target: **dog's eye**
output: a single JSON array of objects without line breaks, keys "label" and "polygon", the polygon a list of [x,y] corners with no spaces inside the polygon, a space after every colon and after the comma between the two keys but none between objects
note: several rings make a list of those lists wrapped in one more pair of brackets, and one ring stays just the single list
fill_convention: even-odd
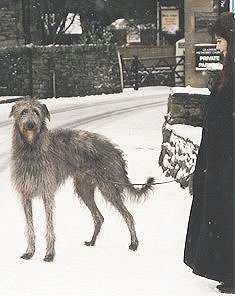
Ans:
[{"label": "dog's eye", "polygon": [[34,115],[39,116],[40,114],[38,110],[34,109],[33,112]]},{"label": "dog's eye", "polygon": [[29,114],[28,113],[28,109],[23,109],[21,113],[21,116]]}]

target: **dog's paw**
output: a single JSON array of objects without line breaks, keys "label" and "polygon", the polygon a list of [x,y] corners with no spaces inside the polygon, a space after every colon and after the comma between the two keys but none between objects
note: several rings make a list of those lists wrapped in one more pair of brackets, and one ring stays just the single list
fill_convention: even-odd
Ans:
[{"label": "dog's paw", "polygon": [[89,242],[85,241],[84,244],[87,246],[94,246],[95,244],[95,243],[91,241]]},{"label": "dog's paw", "polygon": [[47,254],[44,258],[43,260],[46,262],[52,262],[54,260],[54,256],[56,255],[53,254]]},{"label": "dog's paw", "polygon": [[132,242],[129,247],[130,250],[135,251],[137,250],[138,246],[138,242]]},{"label": "dog's paw", "polygon": [[23,259],[28,260],[32,258],[34,254],[32,253],[25,253],[20,257]]}]

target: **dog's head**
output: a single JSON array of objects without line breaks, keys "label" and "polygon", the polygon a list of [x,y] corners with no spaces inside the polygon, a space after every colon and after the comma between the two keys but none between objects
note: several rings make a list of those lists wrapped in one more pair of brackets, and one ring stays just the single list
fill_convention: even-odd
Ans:
[{"label": "dog's head", "polygon": [[22,100],[15,103],[12,108],[9,116],[14,118],[15,125],[21,133],[27,142],[31,143],[34,142],[41,130],[47,126],[45,122],[46,118],[50,121],[50,114],[45,104],[40,103],[37,99],[26,98]]}]

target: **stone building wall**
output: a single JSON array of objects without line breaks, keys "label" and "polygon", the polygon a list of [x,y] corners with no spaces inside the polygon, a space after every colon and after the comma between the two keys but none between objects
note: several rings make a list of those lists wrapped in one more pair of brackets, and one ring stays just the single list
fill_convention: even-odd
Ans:
[{"label": "stone building wall", "polygon": [[43,98],[55,96],[57,97],[64,96],[78,96],[121,92],[122,88],[120,62],[119,55],[115,46],[80,45],[66,46],[60,46],[28,46],[5,48],[0,48],[0,96],[8,95],[17,96],[31,95]]},{"label": "stone building wall", "polygon": [[17,0],[11,1],[13,0],[0,0],[0,47],[7,46],[15,46],[24,44],[24,40],[22,24],[22,14],[21,1]]},{"label": "stone building wall", "polygon": [[[203,71],[196,71],[195,58],[195,44],[208,43],[212,43],[212,37],[208,34],[207,26],[216,13],[214,10],[214,0],[196,0],[184,0],[185,8],[185,68],[185,85],[190,85],[193,87],[207,87],[207,80],[205,79]],[[197,28],[196,20],[201,18],[201,22],[205,24],[205,28]],[[206,23],[208,20],[208,24]]]}]

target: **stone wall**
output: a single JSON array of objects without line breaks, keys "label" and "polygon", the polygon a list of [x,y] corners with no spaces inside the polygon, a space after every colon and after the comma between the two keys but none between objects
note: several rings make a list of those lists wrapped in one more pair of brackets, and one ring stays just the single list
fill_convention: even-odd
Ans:
[{"label": "stone wall", "polygon": [[78,96],[121,92],[122,88],[120,62],[119,55],[115,46],[76,45],[70,46],[65,45],[61,46],[25,46],[13,48],[0,48],[0,96],[9,95],[15,96],[32,95],[42,98],[56,96]]},{"label": "stone wall", "polygon": [[173,87],[168,99],[168,109],[163,126],[162,131],[163,138],[159,160],[159,164],[166,176],[174,178],[184,188],[189,188],[190,193],[192,193],[192,178],[195,167],[198,150],[201,139],[202,126],[204,115],[204,106],[209,94],[209,89],[200,89],[187,87],[185,88],[174,88]]},{"label": "stone wall", "polygon": [[168,46],[164,46],[158,47],[155,45],[150,45],[146,46],[142,45],[136,45],[126,46],[122,45],[124,46],[119,46],[118,49],[121,55],[125,58],[131,58],[134,56],[145,57],[149,57],[168,56],[174,56],[175,54],[175,47],[170,45]]},{"label": "stone wall", "polygon": [[193,88],[189,86],[185,88],[183,87],[172,87],[168,100],[168,108],[166,118],[166,122],[170,124],[184,124],[194,126],[202,126],[203,121],[205,104],[210,92],[207,88]]}]

